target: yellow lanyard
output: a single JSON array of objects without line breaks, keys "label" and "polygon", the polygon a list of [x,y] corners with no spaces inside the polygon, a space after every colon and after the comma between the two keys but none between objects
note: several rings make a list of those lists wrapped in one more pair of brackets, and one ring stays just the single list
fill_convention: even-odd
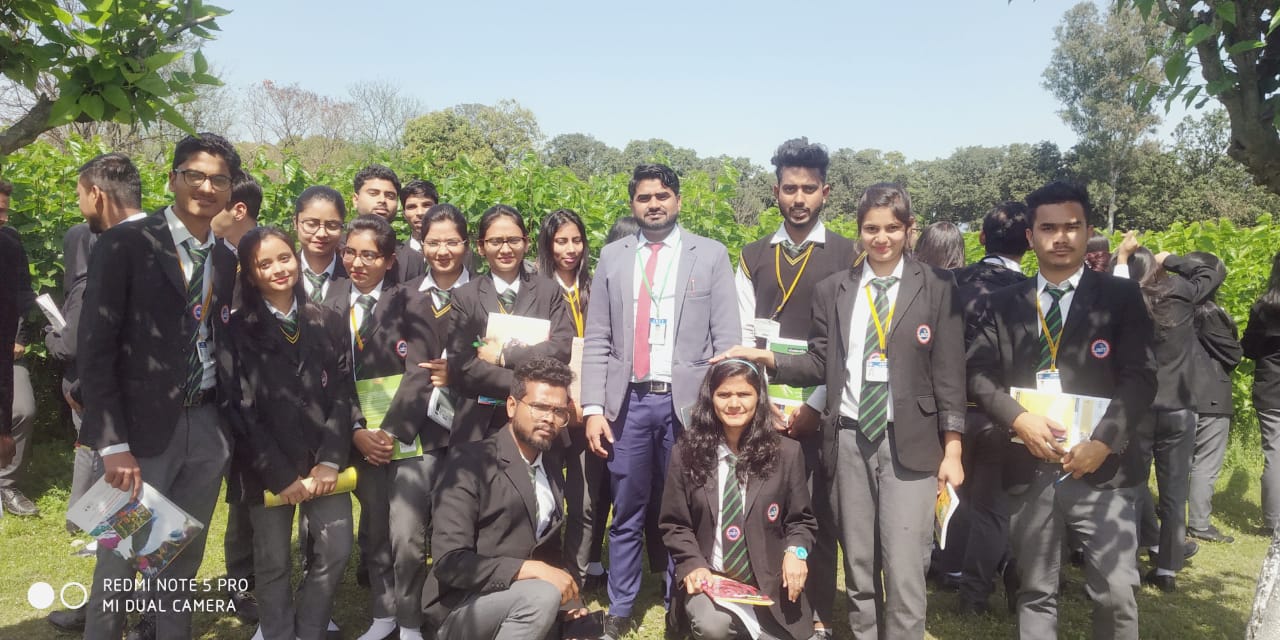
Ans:
[{"label": "yellow lanyard", "polygon": [[866,292],[869,305],[869,309],[876,329],[879,342],[880,353],[882,357],[886,357],[887,353],[886,334],[890,327],[896,307],[896,298],[891,305],[887,316],[883,323],[880,318],[875,304],[870,285],[869,284],[864,287]]},{"label": "yellow lanyard", "polygon": [[584,337],[584,320],[583,313],[580,307],[580,295],[578,287],[575,285],[573,289],[565,292],[564,295],[566,301],[570,307],[571,316],[575,326],[577,337]]},{"label": "yellow lanyard", "polygon": [[1050,371],[1056,371],[1056,360],[1060,345],[1062,333],[1065,328],[1065,321],[1058,331],[1057,336],[1052,336],[1047,325],[1047,321],[1042,311],[1039,292],[1036,295],[1036,306],[1042,331],[1049,349],[1051,358]]},{"label": "yellow lanyard", "polygon": [[355,310],[354,305],[350,309],[350,321],[352,333],[358,350],[362,351],[364,347],[364,344],[357,325]]},{"label": "yellow lanyard", "polygon": [[776,319],[780,314],[786,304],[793,293],[804,272],[815,245],[810,245],[803,255],[803,260],[789,288],[784,285],[781,274],[781,243],[775,244],[775,271],[779,288],[783,293],[782,299],[772,315],[771,319]]}]

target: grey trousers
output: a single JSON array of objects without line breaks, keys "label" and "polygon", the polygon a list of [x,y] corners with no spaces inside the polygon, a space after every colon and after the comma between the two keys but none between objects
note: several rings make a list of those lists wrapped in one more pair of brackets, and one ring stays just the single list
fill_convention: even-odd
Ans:
[{"label": "grey trousers", "polygon": [[[73,464],[73,473],[68,504],[68,514],[72,507],[104,473],[103,461],[96,451],[77,442],[74,453]],[[82,424],[81,416],[72,410],[73,425],[78,435]]]},{"label": "grey trousers", "polygon": [[[936,499],[936,471],[922,472],[908,470],[897,463],[889,432],[873,443],[855,429],[842,429],[838,435],[838,454],[832,498],[840,544],[843,550],[849,622],[855,638],[873,640],[882,637],[898,639],[923,638],[925,633],[926,597],[925,566],[921,559],[933,535],[933,506]],[[883,574],[883,591],[877,588],[881,583],[881,570]]]},{"label": "grey trousers", "polygon": [[1280,409],[1266,409],[1256,411],[1261,432],[1261,439],[1264,456],[1264,468],[1261,479],[1262,503],[1265,526],[1271,529],[1280,528]]},{"label": "grey trousers", "polygon": [[356,491],[368,528],[361,552],[369,571],[372,618],[395,618],[399,626],[416,629],[423,625],[422,592],[427,572],[426,559],[431,519],[431,499],[446,449],[426,453],[423,457],[392,461],[384,465],[374,466],[362,463],[357,470],[360,474]]},{"label": "grey trousers", "polygon": [[1063,539],[1067,530],[1073,531],[1084,552],[1086,591],[1093,604],[1092,638],[1099,639],[1138,639],[1138,610],[1134,591],[1139,584],[1134,503],[1129,490],[1099,490],[1074,477],[1055,483],[1062,473],[1060,465],[1043,463],[1037,466],[1033,482],[1023,493],[1010,493],[1010,539],[1021,583],[1017,600],[1018,629],[1020,638],[1034,640],[1058,637],[1058,594]]},{"label": "grey trousers", "polygon": [[[206,526],[172,562],[162,574],[165,579],[193,579],[202,561],[210,521],[229,461],[229,437],[214,405],[184,409],[178,416],[167,449],[158,456],[137,458],[143,480]],[[125,607],[121,602],[133,592],[115,590],[116,580],[133,580],[136,572],[132,564],[104,546],[99,546],[88,607],[84,638],[88,640],[119,640],[126,621]],[[163,611],[156,616],[156,637],[161,640],[186,639],[192,637],[191,612],[175,604],[197,596],[189,591],[165,591],[154,594]],[[149,524],[133,536],[136,541],[144,540],[150,529]]]},{"label": "grey trousers", "polygon": [[1190,474],[1187,527],[1205,531],[1211,524],[1212,500],[1215,485],[1222,467],[1228,443],[1231,415],[1198,415],[1194,450]]},{"label": "grey trousers", "polygon": [[241,502],[228,503],[228,510],[224,542],[224,554],[227,577],[236,580],[248,580],[249,584],[248,590],[253,591],[255,582],[254,563],[254,528],[251,516],[251,505]]},{"label": "grey trousers", "polygon": [[353,529],[350,494],[340,493],[315,498],[299,504],[299,510],[306,514],[314,553],[311,564],[295,594],[291,582],[291,541],[295,508],[289,505],[268,508],[260,504],[250,507],[253,535],[254,572],[256,577],[255,594],[262,613],[259,624],[265,640],[324,640],[332,611],[334,599],[352,548]]},{"label": "grey trousers", "polygon": [[0,468],[0,489],[12,488],[20,478],[21,467],[26,457],[30,444],[36,408],[33,390],[31,385],[29,372],[25,364],[16,362],[13,366],[13,397],[11,431],[14,440],[15,454],[10,464]]},{"label": "grey trousers", "polygon": [[561,597],[559,590],[548,581],[532,579],[513,582],[508,589],[471,596],[446,616],[436,635],[437,640],[543,640],[549,637],[556,625],[559,613]]},{"label": "grey trousers", "polygon": [[571,444],[565,452],[565,480],[566,523],[564,531],[563,558],[569,573],[581,585],[586,575],[588,563],[600,560],[602,533],[607,521],[609,502],[607,487],[608,478],[605,460],[588,451],[584,429],[575,427],[570,430]]},{"label": "grey trousers", "polygon": [[[717,607],[711,598],[700,593],[687,598],[686,609],[690,625],[690,634],[694,640],[735,640],[739,639],[750,640],[751,636],[734,615],[723,609]],[[755,612],[762,628],[759,640],[790,640],[792,636],[775,622],[768,608],[764,607],[756,607]]]},{"label": "grey trousers", "polygon": [[[1186,511],[1189,489],[1191,462],[1195,447],[1196,415],[1191,410],[1155,411],[1155,434],[1152,452],[1159,495],[1154,502],[1154,514],[1159,520],[1158,527],[1151,521],[1151,506],[1144,506],[1140,515],[1141,527],[1139,535],[1142,542],[1150,542],[1153,532],[1158,529],[1159,552],[1155,563],[1157,568],[1178,572],[1184,564],[1183,549],[1185,545]],[[1149,492],[1146,500],[1151,500]]]}]

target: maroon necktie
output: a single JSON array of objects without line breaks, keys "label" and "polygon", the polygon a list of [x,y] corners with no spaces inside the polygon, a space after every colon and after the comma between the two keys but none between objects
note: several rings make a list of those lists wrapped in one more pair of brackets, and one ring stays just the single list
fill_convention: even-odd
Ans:
[{"label": "maroon necktie", "polygon": [[[645,245],[651,250],[645,266],[645,282],[641,283],[639,298],[637,303],[633,347],[633,369],[636,380],[644,380],[650,374],[650,317],[652,301],[650,293],[650,287],[655,286],[654,282],[659,250],[664,245],[660,242],[650,242]],[[660,296],[661,291],[654,290]]]}]

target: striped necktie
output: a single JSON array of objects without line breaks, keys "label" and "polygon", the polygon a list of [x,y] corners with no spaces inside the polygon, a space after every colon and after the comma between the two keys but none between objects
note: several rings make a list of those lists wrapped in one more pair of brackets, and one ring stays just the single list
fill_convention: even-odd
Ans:
[{"label": "striped necktie", "polygon": [[320,303],[323,299],[323,286],[328,277],[328,272],[316,274],[304,268],[303,274],[311,286],[311,292],[309,295],[310,302]]},{"label": "striped necktie", "polygon": [[362,309],[363,315],[358,327],[358,333],[362,341],[366,341],[373,326],[372,317],[376,301],[373,296],[367,294],[359,295],[356,301],[356,305]]},{"label": "striped necktie", "polygon": [[722,541],[722,566],[724,574],[730,578],[745,583],[752,584],[756,581],[750,565],[744,527],[744,502],[741,489],[736,473],[737,456],[729,455],[726,460],[728,467],[722,489],[721,509]]},{"label": "striped necktie", "polygon": [[781,243],[784,250],[789,257],[793,259],[798,257],[807,249],[810,244],[808,240],[798,244],[788,239],[783,239]]},{"label": "striped necktie", "polygon": [[188,368],[185,387],[185,400],[187,405],[192,405],[200,393],[204,375],[204,368],[199,353],[200,329],[204,322],[205,312],[203,308],[205,263],[211,247],[198,248],[194,239],[188,239],[184,244],[191,263],[191,274],[187,286],[188,311],[195,321],[191,332],[188,355]]},{"label": "striped necktie", "polygon": [[[865,380],[865,369],[859,404],[859,429],[870,441],[875,442],[888,427],[888,403],[889,386],[887,382],[874,382]],[[880,351],[878,330],[876,325],[877,317],[883,323],[887,319],[889,307],[887,292],[899,279],[895,277],[873,278],[869,284],[875,290],[873,316],[868,318],[864,342],[862,362],[864,367],[873,355]]]},{"label": "striped necktie", "polygon": [[291,344],[296,344],[298,337],[298,320],[296,312],[292,312],[282,317],[277,316],[280,323],[280,328],[286,339]]},{"label": "striped necktie", "polygon": [[512,310],[516,300],[517,294],[516,290],[512,288],[509,288],[501,294],[497,294],[501,307],[502,313],[508,313]]},{"label": "striped necktie", "polygon": [[[1045,324],[1048,328],[1048,334],[1053,336],[1055,341],[1060,341],[1063,327],[1063,321],[1060,304],[1060,299],[1074,288],[1069,282],[1065,282],[1059,288],[1051,284],[1046,285],[1045,292],[1049,294],[1052,300],[1050,305],[1044,317]],[[1040,359],[1037,371],[1045,370],[1054,365],[1054,361],[1048,338],[1042,328],[1040,339]]]}]

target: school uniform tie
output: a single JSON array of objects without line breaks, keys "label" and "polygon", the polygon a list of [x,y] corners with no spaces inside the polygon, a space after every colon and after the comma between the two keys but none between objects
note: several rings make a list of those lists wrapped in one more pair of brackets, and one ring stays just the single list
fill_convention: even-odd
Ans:
[{"label": "school uniform tie", "polygon": [[358,327],[358,333],[362,343],[367,341],[373,326],[372,316],[376,301],[371,295],[364,294],[359,296],[356,301],[357,306],[361,308],[363,315],[360,323]]},{"label": "school uniform tie", "polygon": [[291,344],[296,344],[298,337],[298,321],[296,312],[292,312],[284,316],[277,316],[280,322],[280,328],[286,339]]},{"label": "school uniform tie", "polygon": [[[633,372],[636,379],[643,380],[649,376],[651,363],[650,358],[650,321],[652,301],[650,293],[650,286],[654,283],[659,252],[664,243],[659,242],[650,242],[645,244],[649,248],[650,253],[645,265],[645,282],[642,282],[636,307],[635,325],[633,339]],[[655,291],[659,296],[662,292]]]},{"label": "school uniform tie", "polygon": [[311,291],[309,298],[311,302],[320,303],[323,299],[323,286],[328,276],[328,272],[317,274],[313,273],[308,270],[304,269],[303,273],[311,287]]},{"label": "school uniform tie", "polygon": [[[1060,300],[1065,294],[1073,289],[1071,283],[1067,282],[1058,287],[1051,284],[1046,286],[1045,291],[1051,298],[1051,303],[1044,317],[1045,324],[1048,329],[1048,333],[1055,341],[1060,340],[1063,323],[1060,305]],[[1040,361],[1036,371],[1049,369],[1054,363],[1047,334],[1042,330],[1040,337]]]},{"label": "school uniform tie", "polygon": [[888,424],[887,404],[889,391],[887,382],[874,382],[866,380],[865,373],[866,364],[874,354],[880,351],[879,334],[876,324],[878,317],[883,324],[887,318],[889,307],[887,292],[899,279],[895,277],[873,278],[869,283],[874,290],[874,309],[870,310],[873,316],[868,318],[865,336],[862,363],[864,374],[859,405],[859,430],[873,443],[886,431]]},{"label": "school uniform tie", "polygon": [[432,287],[428,290],[428,294],[432,296],[433,307],[438,311],[449,305],[451,301],[451,291],[438,288],[439,287]]},{"label": "school uniform tie", "polygon": [[510,313],[514,306],[517,295],[517,291],[513,289],[509,288],[507,290],[499,294],[498,297],[501,309],[503,313]]},{"label": "school uniform tie", "polygon": [[788,257],[793,259],[797,258],[808,248],[811,243],[807,240],[798,244],[788,238],[782,240],[781,244]]},{"label": "school uniform tie", "polygon": [[197,247],[194,239],[189,239],[184,243],[191,263],[191,275],[187,284],[187,296],[189,313],[195,321],[192,327],[188,353],[188,370],[184,389],[186,404],[192,405],[200,393],[204,374],[204,367],[199,355],[200,329],[204,322],[206,310],[202,307],[204,295],[204,268],[210,249]]},{"label": "school uniform tie", "polygon": [[735,472],[737,457],[730,454],[726,459],[728,467],[722,488],[721,505],[722,566],[724,574],[730,578],[745,583],[754,583],[755,579],[750,564],[744,528],[744,502],[742,492]]}]

